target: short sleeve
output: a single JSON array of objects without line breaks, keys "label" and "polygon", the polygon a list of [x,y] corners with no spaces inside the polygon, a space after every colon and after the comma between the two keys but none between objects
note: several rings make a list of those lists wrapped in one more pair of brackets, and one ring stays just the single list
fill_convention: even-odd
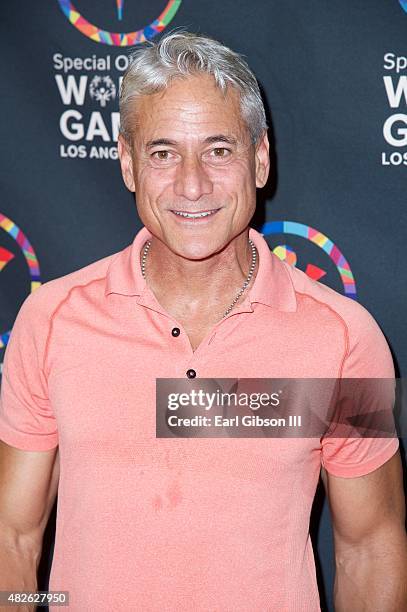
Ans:
[{"label": "short sleeve", "polygon": [[58,445],[58,434],[56,422],[50,403],[43,366],[49,327],[49,321],[44,308],[41,287],[27,297],[17,315],[5,352],[2,375],[0,397],[0,439],[11,446],[24,450],[35,451],[50,450]]},{"label": "short sleeve", "polygon": [[[348,348],[344,361],[342,372],[342,378],[359,378],[363,387],[363,379],[383,379],[383,388],[394,388],[395,378],[393,361],[389,347],[383,334],[373,317],[359,304],[353,303],[352,314],[347,326],[347,334]],[[365,475],[380,467],[394,455],[399,447],[399,440],[395,435],[384,437],[379,434],[374,437],[334,437],[334,431],[332,436],[328,435],[322,439],[322,451],[321,460],[322,464],[327,471],[335,476],[350,478]],[[372,405],[371,410],[393,411],[393,398],[385,391],[380,394],[382,405]],[[393,419],[392,414],[388,418]]]}]

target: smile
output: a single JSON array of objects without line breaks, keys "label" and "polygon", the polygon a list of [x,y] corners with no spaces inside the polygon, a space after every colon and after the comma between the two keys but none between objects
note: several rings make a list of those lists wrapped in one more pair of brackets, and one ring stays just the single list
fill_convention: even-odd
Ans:
[{"label": "smile", "polygon": [[173,213],[181,217],[187,218],[190,219],[196,219],[205,217],[213,215],[221,209],[214,209],[214,210],[198,212],[188,212],[178,211],[172,210]]}]

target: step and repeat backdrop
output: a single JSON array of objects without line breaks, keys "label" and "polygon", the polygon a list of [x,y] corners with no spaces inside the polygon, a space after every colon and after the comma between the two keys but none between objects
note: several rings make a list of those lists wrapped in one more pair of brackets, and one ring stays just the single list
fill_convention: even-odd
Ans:
[{"label": "step and repeat backdrop", "polygon": [[[211,35],[243,54],[258,77],[266,102],[272,140],[272,175],[266,188],[260,194],[253,226],[262,231],[275,253],[311,276],[365,305],[380,324],[391,346],[399,376],[407,376],[407,272],[407,217],[406,194],[407,158],[407,0],[314,0],[310,2],[263,0],[87,0],[12,1],[1,8],[1,123],[2,137],[0,227],[0,362],[21,301],[41,284],[126,247],[141,226],[132,197],[122,183],[116,147],[119,124],[118,101],[119,88],[132,46],[178,27]],[[319,562],[319,580],[323,606],[332,611],[333,560],[330,518],[326,502],[320,496],[312,525]],[[44,581],[52,555],[52,536],[45,550]]]}]

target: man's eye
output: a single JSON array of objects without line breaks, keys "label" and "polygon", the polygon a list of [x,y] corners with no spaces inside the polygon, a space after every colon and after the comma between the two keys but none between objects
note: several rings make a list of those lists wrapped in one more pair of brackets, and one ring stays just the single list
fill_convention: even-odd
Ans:
[{"label": "man's eye", "polygon": [[227,157],[230,152],[230,150],[224,147],[217,147],[212,150],[213,156],[223,158]]},{"label": "man's eye", "polygon": [[170,152],[165,150],[159,150],[161,151],[157,151],[152,154],[153,158],[154,158],[160,161],[165,161],[169,160],[170,156]]}]

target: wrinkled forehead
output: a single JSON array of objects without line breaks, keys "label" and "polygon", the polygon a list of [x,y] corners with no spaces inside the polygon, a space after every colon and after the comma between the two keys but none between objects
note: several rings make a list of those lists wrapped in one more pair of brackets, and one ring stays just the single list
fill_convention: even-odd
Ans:
[{"label": "wrinkled forehead", "polygon": [[213,77],[208,75],[197,75],[184,78],[176,78],[163,90],[152,94],[140,96],[135,104],[134,121],[134,134],[137,140],[147,141],[154,137],[172,138],[205,139],[213,133],[217,133],[232,136],[239,141],[245,142],[250,138],[247,126],[242,116],[240,98],[240,93],[234,88],[230,86],[224,92],[217,86]]}]

